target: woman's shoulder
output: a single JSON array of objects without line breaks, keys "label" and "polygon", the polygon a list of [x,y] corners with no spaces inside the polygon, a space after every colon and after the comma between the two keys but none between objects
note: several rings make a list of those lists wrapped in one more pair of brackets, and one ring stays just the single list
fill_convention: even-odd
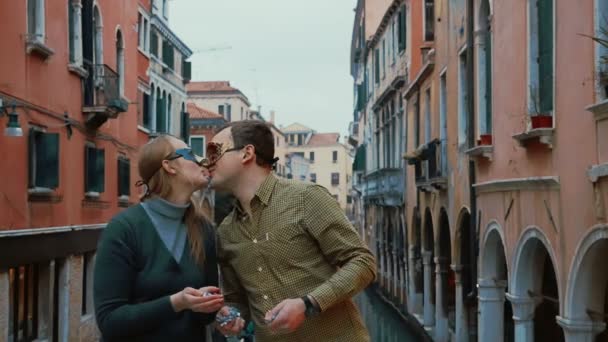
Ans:
[{"label": "woman's shoulder", "polygon": [[105,230],[106,234],[115,235],[119,235],[132,234],[136,232],[137,228],[142,226],[141,221],[145,219],[146,212],[140,204],[136,204],[122,211],[114,216],[109,222]]}]

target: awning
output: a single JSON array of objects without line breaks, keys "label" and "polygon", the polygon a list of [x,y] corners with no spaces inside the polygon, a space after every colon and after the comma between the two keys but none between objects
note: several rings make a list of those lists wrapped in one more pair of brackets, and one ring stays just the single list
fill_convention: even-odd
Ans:
[{"label": "awning", "polygon": [[365,171],[366,157],[366,146],[363,144],[357,148],[353,164],[353,172],[360,171]]}]

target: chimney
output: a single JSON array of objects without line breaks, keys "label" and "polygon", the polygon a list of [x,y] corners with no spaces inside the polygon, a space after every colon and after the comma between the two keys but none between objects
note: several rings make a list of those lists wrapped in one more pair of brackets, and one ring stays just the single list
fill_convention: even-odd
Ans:
[{"label": "chimney", "polygon": [[270,123],[274,124],[275,122],[275,112],[276,111],[272,110],[270,112]]}]

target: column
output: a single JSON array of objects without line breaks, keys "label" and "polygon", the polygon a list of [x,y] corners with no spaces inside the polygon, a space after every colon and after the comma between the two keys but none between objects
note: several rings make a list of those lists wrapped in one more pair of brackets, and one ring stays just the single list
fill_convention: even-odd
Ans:
[{"label": "column", "polygon": [[72,1],[71,5],[73,12],[74,38],[74,54],[75,64],[79,66],[83,65],[82,35],[82,4],[78,1]]},{"label": "column", "polygon": [[155,87],[152,87],[151,90],[150,96],[149,98],[151,102],[150,107],[149,124],[149,128],[151,132],[156,132],[156,118],[158,114],[157,111],[156,107],[157,97],[156,99],[157,93]]},{"label": "column", "polygon": [[437,342],[447,342],[449,337],[448,328],[448,323],[447,310],[443,309],[448,307],[446,302],[447,298],[444,292],[447,288],[447,258],[443,257],[436,257],[435,259],[436,271],[436,297],[435,318],[436,322],[435,325],[434,340]]},{"label": "column", "polygon": [[419,293],[416,292],[416,262],[415,255],[416,247],[410,244],[409,249],[409,254],[408,279],[408,302],[409,306],[408,308],[411,313],[421,313],[421,299]]},{"label": "column", "polygon": [[9,302],[10,298],[9,289],[9,275],[8,270],[2,269],[0,272],[0,342],[8,342],[9,340],[8,330],[9,326],[13,322],[9,322],[9,315],[10,309]]},{"label": "column", "polygon": [[513,310],[513,317],[515,328],[515,342],[525,342],[534,341],[534,312],[539,300],[527,296],[525,297],[510,294],[506,294],[506,296],[511,303]]},{"label": "column", "polygon": [[433,271],[431,267],[432,255],[432,251],[424,251],[422,254],[423,259],[424,273],[424,324],[425,328],[433,328],[435,323],[434,314],[435,316],[435,309],[431,301],[431,289],[432,273]]},{"label": "column", "polygon": [[506,281],[496,281],[492,279],[478,279],[478,285],[479,311],[480,309],[478,328],[480,341],[493,340],[491,341],[502,342],[504,337],[504,306]]},{"label": "column", "polygon": [[409,304],[408,302],[412,299],[408,295],[409,286],[410,280],[408,280],[409,270],[408,260],[406,259],[405,250],[402,255],[402,259],[401,260],[402,266],[400,270],[402,275],[401,278],[401,287],[402,299],[404,307],[409,309]]},{"label": "column", "polygon": [[393,246],[392,254],[393,266],[393,282],[392,286],[393,290],[393,295],[398,301],[400,297],[399,292],[399,278],[398,274],[399,271],[398,252],[396,248],[397,244],[397,241],[394,241]]},{"label": "column", "polygon": [[464,305],[464,299],[462,279],[462,275],[463,265],[452,265],[451,267],[455,274],[455,286],[456,294],[455,292],[456,308],[455,316],[456,334],[455,341],[467,341],[469,337],[468,326],[468,322],[467,318],[466,309]]},{"label": "column", "polygon": [[559,316],[556,318],[557,322],[562,328],[564,332],[565,341],[570,342],[594,342],[597,335],[606,329],[606,325],[604,322],[594,321],[588,319],[582,320],[575,320],[564,318]]}]

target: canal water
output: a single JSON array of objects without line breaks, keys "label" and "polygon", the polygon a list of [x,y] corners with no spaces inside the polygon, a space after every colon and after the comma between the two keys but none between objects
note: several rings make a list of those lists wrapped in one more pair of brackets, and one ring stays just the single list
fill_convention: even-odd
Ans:
[{"label": "canal water", "polygon": [[409,329],[408,325],[403,319],[395,310],[395,309],[381,299],[379,295],[370,287],[354,298],[354,300],[360,311],[371,337],[371,342],[414,342],[423,341],[422,338]]}]

